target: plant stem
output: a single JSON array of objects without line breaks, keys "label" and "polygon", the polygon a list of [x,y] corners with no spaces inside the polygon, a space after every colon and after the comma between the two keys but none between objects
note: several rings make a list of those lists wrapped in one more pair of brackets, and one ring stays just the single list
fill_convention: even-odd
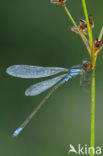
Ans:
[{"label": "plant stem", "polygon": [[87,9],[85,0],[82,0],[82,3],[85,16],[87,23],[88,33],[90,44],[91,50],[92,48],[93,41],[92,32],[90,26],[89,20],[88,17]]},{"label": "plant stem", "polygon": [[103,26],[100,32],[98,40],[100,41],[102,39],[103,35]]},{"label": "plant stem", "polygon": [[67,5],[63,5],[63,7],[67,14],[70,19],[77,30],[83,41],[86,46],[89,53],[90,55],[91,51],[91,50],[88,45],[86,37],[82,34],[77,25],[69,11],[67,7],[65,6]]},{"label": "plant stem", "polygon": [[[93,69],[92,74],[91,89],[91,134],[90,143],[90,147],[93,147],[95,150],[95,65],[96,61],[95,54],[95,50],[93,44],[92,30],[91,30],[89,21],[88,16],[86,4],[85,0],[82,0],[82,3],[85,16],[87,22],[87,26],[89,39],[91,51],[91,57],[92,71]],[[94,156],[94,152],[91,148],[90,156]]]},{"label": "plant stem", "polygon": [[[92,72],[92,76],[91,89],[91,137],[90,146],[94,148],[95,148],[95,57],[93,60],[93,65],[94,67]],[[94,156],[94,154],[92,150],[91,149],[91,153],[90,156]]]},{"label": "plant stem", "polygon": [[[103,26],[102,28],[99,35],[98,40],[99,41],[102,39],[103,35]],[[103,48],[103,47],[102,47],[96,51],[95,53],[96,59],[98,54]]]}]

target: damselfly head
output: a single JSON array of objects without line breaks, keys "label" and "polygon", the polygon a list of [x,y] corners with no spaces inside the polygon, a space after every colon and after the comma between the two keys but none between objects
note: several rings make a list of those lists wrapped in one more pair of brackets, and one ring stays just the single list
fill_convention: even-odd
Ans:
[{"label": "damselfly head", "polygon": [[65,4],[66,0],[50,0],[51,3],[56,4],[62,5]]},{"label": "damselfly head", "polygon": [[91,63],[88,61],[83,61],[83,68],[87,70],[87,71],[91,71]]}]

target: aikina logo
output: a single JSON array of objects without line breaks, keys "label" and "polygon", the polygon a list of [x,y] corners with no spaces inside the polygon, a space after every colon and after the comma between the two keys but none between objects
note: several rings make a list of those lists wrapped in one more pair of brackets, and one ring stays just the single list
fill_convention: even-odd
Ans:
[{"label": "aikina logo", "polygon": [[87,154],[85,155],[90,154],[91,150],[93,153],[94,154],[99,154],[97,155],[102,154],[101,149],[101,147],[97,147],[95,148],[86,146],[88,145],[81,146],[79,143],[76,149],[71,143],[69,146],[69,149],[68,154],[74,153],[77,154],[85,154],[83,155]]}]

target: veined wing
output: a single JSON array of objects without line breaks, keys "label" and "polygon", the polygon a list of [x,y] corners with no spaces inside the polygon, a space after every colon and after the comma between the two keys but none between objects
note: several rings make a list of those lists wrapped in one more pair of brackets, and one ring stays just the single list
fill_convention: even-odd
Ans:
[{"label": "veined wing", "polygon": [[53,67],[46,67],[38,66],[22,65],[14,65],[9,67],[8,67],[6,71],[9,75],[11,75],[15,77],[24,78],[38,78],[50,76],[61,72],[66,72],[69,70],[65,68]]},{"label": "veined wing", "polygon": [[39,94],[43,92],[48,89],[54,85],[67,75],[68,74],[64,74],[59,76],[58,76],[54,78],[40,82],[31,86],[25,91],[25,95],[28,96],[34,96]]}]

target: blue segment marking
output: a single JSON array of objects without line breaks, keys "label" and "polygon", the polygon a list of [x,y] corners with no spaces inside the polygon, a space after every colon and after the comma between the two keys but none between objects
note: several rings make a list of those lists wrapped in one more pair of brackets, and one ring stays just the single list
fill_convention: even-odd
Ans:
[{"label": "blue segment marking", "polygon": [[13,136],[17,136],[23,129],[24,128],[20,127],[14,131]]},{"label": "blue segment marking", "polygon": [[70,74],[73,73],[78,73],[82,70],[80,69],[70,69]]},{"label": "blue segment marking", "polygon": [[70,69],[70,72],[67,77],[63,80],[62,80],[61,84],[65,83],[66,82],[74,76],[78,75],[81,71],[81,69]]}]

